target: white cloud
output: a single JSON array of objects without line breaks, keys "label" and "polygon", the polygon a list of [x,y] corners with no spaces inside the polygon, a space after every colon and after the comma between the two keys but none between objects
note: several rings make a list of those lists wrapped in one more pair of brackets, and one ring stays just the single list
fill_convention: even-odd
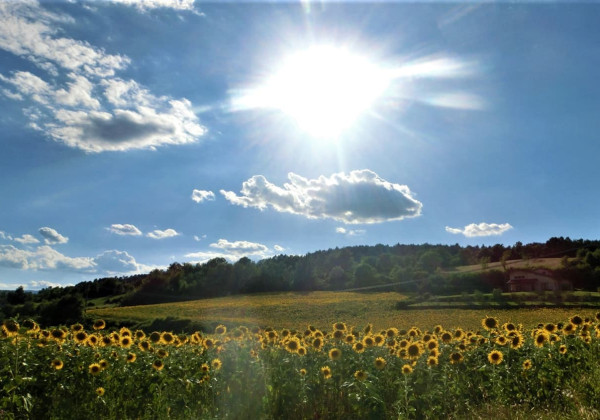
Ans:
[{"label": "white cloud", "polygon": [[47,245],[40,246],[34,251],[20,249],[10,245],[0,245],[0,266],[16,268],[27,270],[42,270],[61,269],[90,272],[94,270],[95,264],[92,258],[86,257],[69,257],[62,254]]},{"label": "white cloud", "polygon": [[277,211],[301,215],[311,219],[330,218],[348,224],[369,224],[403,219],[420,215],[422,203],[415,199],[407,186],[388,182],[369,169],[352,171],[348,174],[340,173],[328,177],[322,176],[317,179],[307,179],[293,173],[288,174],[289,182],[280,187],[270,183],[263,175],[256,175],[244,182],[239,196],[233,192],[221,190],[221,194],[231,203],[245,207],[253,207],[262,210],[270,207]]},{"label": "white cloud", "polygon": [[7,2],[0,2],[0,48],[31,61],[37,65],[45,69],[51,68],[56,65],[72,71],[76,70],[101,77],[112,76],[116,70],[124,68],[130,61],[127,57],[105,53],[102,49],[96,48],[83,41],[60,37],[57,24],[71,20],[67,16],[50,13],[41,7],[34,1],[23,1]]},{"label": "white cloud", "polygon": [[[61,23],[73,21],[68,15],[49,13],[35,1],[0,2],[0,48],[8,51],[34,63],[49,76],[49,82],[42,76],[26,71],[14,71],[11,76],[0,75],[0,81],[12,89],[0,86],[0,93],[14,100],[30,101],[33,106],[26,106],[23,111],[30,119],[29,127],[43,132],[60,143],[89,152],[122,151],[133,149],[152,149],[164,145],[176,145],[194,142],[207,131],[199,122],[188,100],[154,95],[133,80],[124,80],[115,76],[116,72],[125,68],[131,61],[127,57],[110,54],[85,42],[59,36]],[[187,2],[180,1],[182,8]],[[147,4],[157,4],[161,2],[155,1]]]},{"label": "white cloud", "polygon": [[220,239],[215,243],[209,245],[210,247],[215,248],[221,249],[231,254],[243,256],[254,255],[264,255],[268,251],[268,247],[262,244],[246,241],[239,241],[231,242],[225,239]]},{"label": "white cloud", "polygon": [[341,227],[337,227],[336,229],[336,233],[337,233],[349,236],[358,236],[363,235],[366,231],[362,229],[354,229],[354,230]]},{"label": "white cloud", "polygon": [[180,234],[174,230],[169,228],[170,229],[162,230],[155,230],[151,232],[147,233],[147,235],[145,236],[155,239],[162,239],[177,236]]},{"label": "white cloud", "polygon": [[30,234],[25,234],[18,238],[14,238],[14,241],[18,242],[22,244],[33,244],[41,242]]},{"label": "white cloud", "polygon": [[111,2],[116,3],[122,4],[130,6],[134,6],[141,10],[160,8],[170,8],[178,10],[193,10],[195,0],[111,0]]},{"label": "white cloud", "polygon": [[193,237],[195,241],[199,242],[203,239],[206,239],[207,237],[207,235],[205,234],[201,236],[195,235]]},{"label": "white cloud", "polygon": [[194,189],[191,197],[194,202],[200,203],[204,201],[214,201],[215,199],[215,194],[211,191],[202,190]]},{"label": "white cloud", "polygon": [[44,288],[59,287],[64,287],[71,286],[74,284],[62,284],[48,281],[44,280],[37,281],[35,280],[31,280],[24,289],[31,290],[39,290]]},{"label": "white cloud", "polygon": [[43,227],[39,229],[39,233],[43,236],[46,244],[62,244],[67,243],[69,238],[64,236],[59,233],[54,229],[47,227]]},{"label": "white cloud", "polygon": [[268,247],[262,244],[246,241],[237,241],[231,242],[225,239],[220,239],[216,242],[209,245],[212,248],[217,249],[221,251],[203,251],[185,254],[185,257],[194,259],[193,263],[202,263],[214,258],[224,258],[229,261],[232,262],[236,261],[245,256],[250,257],[266,258],[271,255]]},{"label": "white cloud", "polygon": [[94,260],[99,272],[103,272],[111,274],[118,273],[127,273],[138,272],[140,268],[135,259],[125,251],[111,250],[107,250],[95,257]]},{"label": "white cloud", "polygon": [[450,233],[455,234],[462,234],[467,237],[476,237],[487,236],[500,235],[513,227],[509,223],[500,224],[495,224],[481,223],[477,224],[473,223],[466,226],[462,229],[458,228],[446,227],[445,230]]},{"label": "white cloud", "polygon": [[120,235],[124,236],[125,235],[138,236],[142,235],[142,233],[136,226],[129,224],[113,224],[110,228],[106,228],[111,232]]},{"label": "white cloud", "polygon": [[279,245],[275,245],[273,248],[274,250],[278,252],[282,252],[285,251],[285,248]]},{"label": "white cloud", "polygon": [[9,240],[13,240],[13,237],[5,232],[4,231],[0,231],[0,239]]}]

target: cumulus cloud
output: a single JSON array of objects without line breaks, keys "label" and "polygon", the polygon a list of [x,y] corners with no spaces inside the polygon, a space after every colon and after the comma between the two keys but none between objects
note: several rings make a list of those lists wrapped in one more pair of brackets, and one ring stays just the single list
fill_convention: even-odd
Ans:
[{"label": "cumulus cloud", "polygon": [[144,10],[160,8],[169,8],[177,10],[193,10],[195,0],[110,0],[114,3],[123,4],[129,6],[134,6],[140,10]]},{"label": "cumulus cloud", "polygon": [[106,228],[111,232],[119,235],[126,236],[124,235],[138,236],[142,235],[142,233],[136,226],[129,224],[113,224],[110,228]]},{"label": "cumulus cloud", "polygon": [[468,225],[463,228],[458,228],[446,227],[445,230],[450,233],[455,234],[462,234],[467,237],[476,237],[489,236],[500,235],[513,227],[509,223],[500,224],[495,224],[481,223],[477,224],[473,223]]},{"label": "cumulus cloud", "polygon": [[356,236],[363,235],[366,231],[362,229],[357,229],[351,230],[353,229],[347,229],[343,227],[339,227],[337,228],[336,229],[336,233],[351,236]]},{"label": "cumulus cloud", "polygon": [[14,241],[18,242],[22,244],[33,244],[41,242],[36,238],[29,234],[25,234],[18,238],[14,238]]},{"label": "cumulus cloud", "polygon": [[214,201],[215,199],[215,194],[211,191],[202,190],[194,189],[191,196],[192,200],[198,203],[200,203],[204,201]]},{"label": "cumulus cloud", "polygon": [[110,274],[115,273],[119,273],[138,272],[139,267],[135,259],[125,251],[109,250],[100,254],[94,258],[94,263],[96,264],[98,271],[105,272]]},{"label": "cumulus cloud", "polygon": [[66,256],[46,245],[40,246],[35,251],[20,249],[10,245],[0,245],[0,266],[16,268],[27,270],[44,270],[61,269],[92,272],[96,264],[92,258],[86,257],[70,257]]},{"label": "cumulus cloud", "polygon": [[71,257],[64,255],[47,245],[40,246],[33,250],[29,250],[17,248],[11,245],[0,245],[0,266],[25,270],[43,271],[48,270],[62,270],[87,273],[101,274],[134,273],[140,272],[148,267],[137,263],[133,256],[124,251],[112,250],[107,250],[94,257]]},{"label": "cumulus cloud", "polygon": [[69,238],[64,236],[59,233],[54,229],[47,227],[43,227],[39,229],[39,233],[43,236],[46,244],[62,244],[67,243]]},{"label": "cumulus cloud", "polygon": [[261,258],[265,258],[271,254],[269,248],[263,244],[246,241],[237,241],[231,242],[225,239],[220,239],[215,243],[211,243],[209,247],[220,250],[218,251],[203,251],[185,254],[185,257],[195,259],[195,262],[202,263],[214,258],[224,258],[230,261],[236,261],[245,256],[249,257],[251,256]]},{"label": "cumulus cloud", "polygon": [[147,233],[147,235],[145,236],[155,239],[162,239],[177,236],[180,234],[174,230],[169,228],[170,229],[162,230],[155,230],[151,232]]},{"label": "cumulus cloud", "polygon": [[279,245],[275,245],[273,248],[274,250],[278,252],[282,252],[285,251],[285,248]]},{"label": "cumulus cloud", "polygon": [[26,289],[31,290],[39,290],[44,288],[63,287],[72,286],[72,284],[62,284],[43,280],[35,281],[37,280],[33,280],[29,282],[28,283]]},{"label": "cumulus cloud", "polygon": [[340,173],[328,177],[322,176],[317,179],[308,179],[292,173],[288,174],[289,182],[280,187],[271,183],[263,175],[256,175],[243,183],[240,196],[230,191],[220,190],[221,194],[232,204],[264,210],[269,207],[277,211],[301,215],[311,219],[330,218],[348,224],[370,224],[403,219],[420,215],[422,203],[415,199],[408,186],[389,182],[381,178],[370,169],[352,171],[348,174]]},{"label": "cumulus cloud", "polygon": [[[36,64],[44,75],[34,74],[29,71],[15,71],[8,75],[0,75],[0,92],[9,98],[26,102],[24,112],[30,119],[30,127],[43,132],[60,143],[89,152],[122,151],[133,149],[152,149],[164,145],[176,145],[194,142],[207,131],[199,122],[188,100],[154,95],[134,80],[123,80],[115,74],[131,63],[128,57],[108,54],[103,50],[82,41],[61,37],[60,24],[73,20],[67,15],[49,13],[35,1],[20,2],[0,2],[0,48],[19,56]],[[146,3],[157,4],[162,2],[155,0]],[[179,1],[183,6],[189,2]]]}]

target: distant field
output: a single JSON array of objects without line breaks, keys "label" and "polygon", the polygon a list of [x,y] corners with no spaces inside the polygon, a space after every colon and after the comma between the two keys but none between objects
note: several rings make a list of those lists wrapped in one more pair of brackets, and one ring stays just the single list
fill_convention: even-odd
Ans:
[{"label": "distant field", "polygon": [[461,309],[395,310],[395,303],[406,297],[397,293],[312,292],[309,293],[283,293],[235,296],[184,302],[131,307],[91,309],[86,312],[89,316],[122,323],[126,321],[149,324],[153,319],[172,317],[180,319],[186,319],[206,325],[221,323],[231,326],[237,325],[303,329],[309,324],[324,329],[329,329],[334,322],[342,321],[360,328],[370,321],[377,330],[389,327],[406,328],[414,325],[427,330],[440,323],[447,328],[459,327],[479,330],[481,319],[487,316],[495,316],[502,322],[510,321],[530,327],[541,322],[556,322],[563,321],[575,314],[593,317],[598,310],[586,310],[555,308],[547,309],[477,310]]},{"label": "distant field", "polygon": [[[542,267],[552,269],[560,268],[561,264],[561,258],[536,258],[532,259],[510,260],[506,262],[506,268],[535,268]],[[458,267],[450,272],[472,272],[490,270],[503,270],[502,264],[499,262],[493,262],[485,264],[485,269],[482,268],[482,264],[479,264],[463,266]]]}]

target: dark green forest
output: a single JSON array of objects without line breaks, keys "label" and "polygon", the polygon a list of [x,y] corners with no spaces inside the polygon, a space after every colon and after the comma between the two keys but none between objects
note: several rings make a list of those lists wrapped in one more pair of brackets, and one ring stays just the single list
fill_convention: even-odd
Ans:
[{"label": "dark green forest", "polygon": [[[125,306],[199,299],[237,294],[290,291],[342,290],[391,290],[405,293],[443,295],[478,292],[486,293],[506,289],[507,272],[512,261],[539,258],[562,258],[560,267],[553,270],[556,276],[571,280],[575,289],[595,291],[600,287],[600,241],[554,237],[543,243],[483,246],[437,245],[383,245],[346,247],[314,252],[302,256],[280,255],[255,262],[245,257],[232,264],[220,257],[201,264],[173,263],[165,270],[154,270],[147,274],[119,277],[110,277],[81,282],[74,286],[46,288],[34,294],[21,289],[0,293],[1,317],[35,317],[51,323],[67,323],[81,318],[85,307],[95,298],[110,298],[109,302]],[[456,272],[456,266],[477,265],[477,270]],[[501,269],[483,270],[488,263],[500,262]]]}]

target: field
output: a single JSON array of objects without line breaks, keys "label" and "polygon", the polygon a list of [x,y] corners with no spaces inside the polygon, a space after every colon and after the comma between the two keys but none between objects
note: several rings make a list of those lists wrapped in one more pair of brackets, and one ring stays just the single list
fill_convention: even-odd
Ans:
[{"label": "field", "polygon": [[413,326],[407,329],[366,327],[358,329],[339,321],[322,329],[312,326],[296,330],[284,328],[229,328],[220,324],[213,332],[178,335],[165,330],[149,334],[124,328],[108,330],[103,319],[86,328],[80,324],[43,330],[32,321],[4,321],[0,341],[0,418],[106,419],[171,419],[258,418],[264,419],[365,418],[381,419],[464,418],[572,418],[595,419],[600,415],[596,405],[600,394],[600,316],[599,312],[592,318],[574,315],[554,324],[553,318],[538,318],[541,327],[528,328],[489,316],[479,320],[476,331],[439,325],[427,330]]},{"label": "field", "polygon": [[310,324],[323,329],[340,320],[357,327],[362,327],[369,321],[377,330],[393,326],[397,328],[409,328],[413,325],[423,329],[429,329],[440,323],[448,328],[460,327],[470,329],[478,329],[482,318],[488,315],[521,324],[529,328],[535,326],[542,320],[549,322],[558,322],[578,312],[584,316],[593,317],[597,310],[590,309],[583,310],[556,308],[507,310],[503,309],[400,310],[394,309],[397,302],[406,298],[402,294],[394,293],[312,292],[308,293],[282,293],[236,296],[175,303],[129,307],[117,307],[87,310],[90,317],[104,319],[118,324],[133,323],[141,326],[150,324],[153,319],[170,317],[182,320],[189,320],[193,326],[211,329],[220,324],[231,326],[243,325],[248,326],[303,329]]}]

